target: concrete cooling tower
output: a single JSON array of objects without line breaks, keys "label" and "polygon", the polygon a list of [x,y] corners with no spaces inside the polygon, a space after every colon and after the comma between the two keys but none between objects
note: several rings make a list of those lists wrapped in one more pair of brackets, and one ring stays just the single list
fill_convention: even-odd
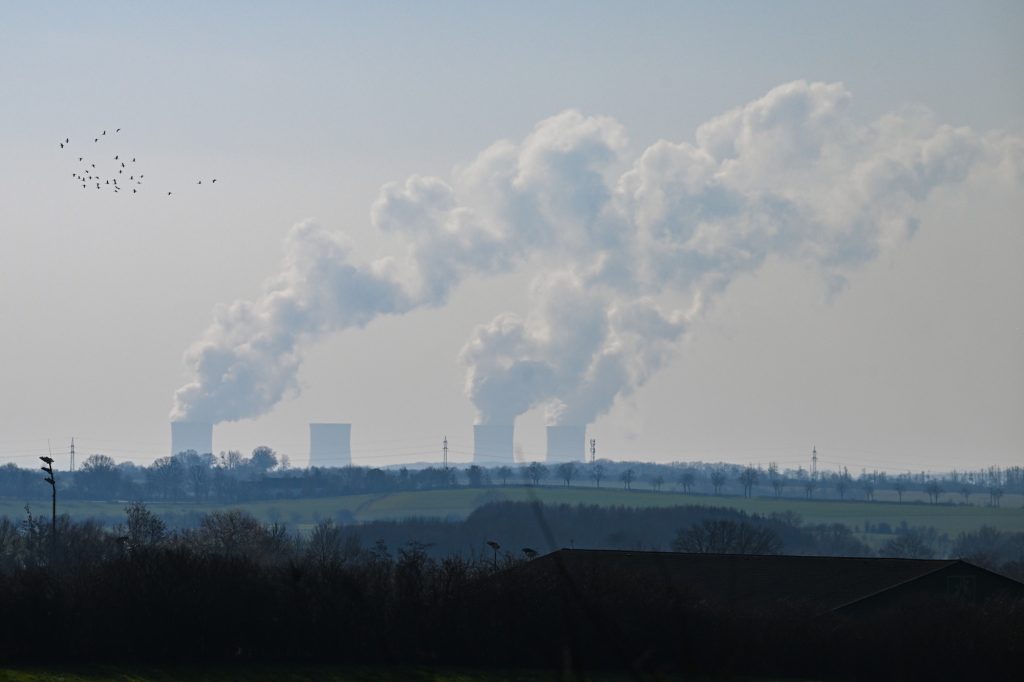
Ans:
[{"label": "concrete cooling tower", "polygon": [[547,426],[547,453],[546,460],[550,462],[585,461],[585,425],[581,426],[570,425],[572,426]]},{"label": "concrete cooling tower", "polygon": [[213,424],[204,422],[174,421],[171,424],[171,456],[193,449],[198,454],[213,454],[212,439]]},{"label": "concrete cooling tower", "polygon": [[350,444],[351,434],[351,423],[310,423],[310,440],[309,467],[343,467],[352,465]]},{"label": "concrete cooling tower", "polygon": [[474,426],[474,450],[473,463],[483,466],[489,466],[510,465],[514,463],[513,446],[514,424],[483,424]]}]

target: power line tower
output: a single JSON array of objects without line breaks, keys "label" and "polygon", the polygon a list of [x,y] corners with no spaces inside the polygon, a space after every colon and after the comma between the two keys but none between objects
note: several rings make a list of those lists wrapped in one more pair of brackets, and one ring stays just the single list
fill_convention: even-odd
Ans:
[{"label": "power line tower", "polygon": [[74,439],[72,436],[70,446],[70,471],[73,472],[75,471],[75,446]]},{"label": "power line tower", "polygon": [[591,463],[594,463],[596,460],[596,439],[591,438],[590,441],[590,451]]},{"label": "power line tower", "polygon": [[817,477],[817,469],[818,457],[816,451],[816,446],[812,446],[811,471],[811,477],[814,481]]},{"label": "power line tower", "polygon": [[443,441],[443,467],[446,472],[448,469],[448,442],[445,434]]}]

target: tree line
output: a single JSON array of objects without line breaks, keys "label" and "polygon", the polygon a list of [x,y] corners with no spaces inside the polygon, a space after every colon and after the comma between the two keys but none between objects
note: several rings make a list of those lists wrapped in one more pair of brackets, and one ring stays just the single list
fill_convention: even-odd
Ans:
[{"label": "tree line", "polygon": [[[1001,505],[1004,493],[1024,493],[1024,467],[992,467],[971,472],[928,473],[892,475],[876,471],[851,475],[845,468],[835,471],[784,470],[772,462],[766,468],[702,462],[666,464],[601,460],[592,463],[572,462],[549,464],[538,462],[489,467],[470,465],[463,468],[433,466],[387,468],[351,466],[335,468],[292,468],[287,457],[261,445],[248,456],[236,451],[223,452],[218,456],[188,451],[155,460],[150,466],[140,466],[101,454],[89,455],[76,472],[58,472],[59,495],[67,499],[112,500],[187,501],[229,504],[250,501],[469,487],[492,487],[514,485],[543,485],[617,487],[625,490],[668,491],[719,496],[732,495],[875,501],[879,492],[888,491],[900,502],[911,495],[934,504],[951,503]],[[33,500],[47,496],[36,471],[9,464],[0,467],[0,497]]]}]

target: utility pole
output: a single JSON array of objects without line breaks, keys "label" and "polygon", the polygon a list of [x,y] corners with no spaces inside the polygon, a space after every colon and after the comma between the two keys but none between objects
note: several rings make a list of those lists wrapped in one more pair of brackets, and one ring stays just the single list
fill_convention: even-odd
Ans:
[{"label": "utility pole", "polygon": [[40,459],[47,465],[41,468],[47,475],[44,481],[51,485],[52,491],[52,507],[51,524],[52,528],[51,535],[51,543],[55,543],[56,537],[56,487],[54,474],[52,466],[54,460],[48,456],[41,456]]},{"label": "utility pole", "polygon": [[75,471],[75,446],[74,439],[72,436],[70,446],[70,471],[73,472]]},{"label": "utility pole", "polygon": [[448,469],[448,442],[445,434],[443,441],[443,466],[445,471],[449,470]]},{"label": "utility pole", "polygon": [[596,460],[596,439],[591,438],[590,441],[590,449],[591,463],[594,463]]}]

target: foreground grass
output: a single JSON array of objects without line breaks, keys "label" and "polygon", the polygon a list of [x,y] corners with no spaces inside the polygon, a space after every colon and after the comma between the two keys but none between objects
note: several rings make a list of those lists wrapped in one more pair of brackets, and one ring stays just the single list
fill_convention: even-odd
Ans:
[{"label": "foreground grass", "polygon": [[[547,504],[557,504],[638,507],[661,507],[681,505],[734,508],[751,513],[766,514],[789,511],[799,514],[807,523],[844,523],[852,528],[887,523],[894,528],[904,521],[911,526],[931,526],[952,536],[986,525],[1005,531],[1024,532],[1024,510],[1017,504],[996,508],[978,505],[936,505],[913,503],[872,502],[729,496],[643,490],[626,491],[620,488],[499,486],[484,488],[458,488],[449,490],[415,491],[376,495],[360,495],[253,502],[235,505],[217,505],[186,503],[151,503],[149,508],[160,514],[200,514],[229,507],[245,509],[263,521],[278,521],[295,528],[307,528],[322,518],[347,518],[359,522],[417,517],[463,519],[479,506],[494,501],[537,501]],[[123,519],[123,502],[68,501],[60,503],[60,511],[77,518]],[[0,514],[19,519],[24,515],[23,504],[15,500],[0,500]],[[36,513],[47,514],[49,505],[35,505]]]},{"label": "foreground grass", "polygon": [[[409,667],[378,668],[372,667],[325,667],[247,666],[191,668],[131,668],[98,666],[80,671],[31,669],[0,669],[0,682],[177,682],[330,682],[475,682],[484,680],[498,682],[556,682],[560,680],[586,680],[594,682],[617,682],[629,680],[663,680],[684,679],[673,676],[651,675],[639,675],[635,673],[593,673],[565,675],[552,671],[520,670],[516,671],[453,669],[436,669]],[[738,678],[740,682],[772,682],[763,678]],[[684,678],[699,682],[701,678]]]}]

